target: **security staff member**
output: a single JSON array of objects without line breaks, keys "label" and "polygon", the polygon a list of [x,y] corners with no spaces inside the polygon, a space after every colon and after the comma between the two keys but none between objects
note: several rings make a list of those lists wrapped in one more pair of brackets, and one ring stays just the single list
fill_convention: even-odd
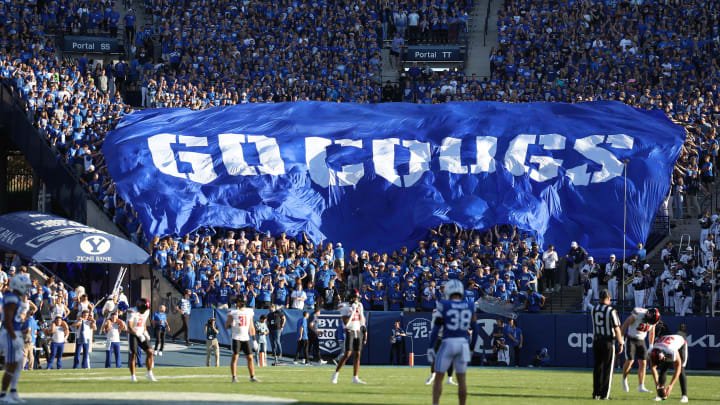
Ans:
[{"label": "security staff member", "polygon": [[594,361],[593,384],[593,399],[609,399],[614,362],[616,355],[614,341],[615,339],[619,344],[617,355],[622,354],[624,343],[620,328],[621,324],[617,312],[611,305],[611,296],[609,290],[603,289],[600,293],[600,303],[594,306],[590,313],[593,324],[594,337],[593,346]]}]

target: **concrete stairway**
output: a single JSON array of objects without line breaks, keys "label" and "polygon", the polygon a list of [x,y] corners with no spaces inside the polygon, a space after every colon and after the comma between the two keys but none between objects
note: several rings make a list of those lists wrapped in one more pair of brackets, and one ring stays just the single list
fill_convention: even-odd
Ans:
[{"label": "concrete stairway", "polygon": [[571,287],[563,286],[560,292],[556,292],[549,294],[544,294],[546,298],[546,302],[542,312],[545,313],[562,313],[581,310],[583,289],[579,286]]},{"label": "concrete stairway", "polygon": [[[481,0],[474,6],[472,14],[472,20],[469,28],[470,36],[468,47],[467,63],[465,71],[468,76],[474,73],[479,77],[490,77],[490,67],[489,56],[491,48],[497,45],[497,12],[500,6],[500,1],[485,0]],[[486,37],[484,32],[486,17],[488,22],[488,32]],[[488,2],[490,2],[490,11],[488,15]]]}]

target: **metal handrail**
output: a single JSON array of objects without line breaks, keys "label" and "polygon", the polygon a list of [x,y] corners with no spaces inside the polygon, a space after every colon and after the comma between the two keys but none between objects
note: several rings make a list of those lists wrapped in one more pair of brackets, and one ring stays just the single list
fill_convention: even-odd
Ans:
[{"label": "metal handrail", "polygon": [[[2,105],[14,109],[14,113],[22,114],[29,123],[31,127],[35,129],[35,134],[58,156],[57,148],[48,142],[47,132],[44,129],[36,127],[34,122],[29,116],[27,109],[27,104],[14,87],[5,79],[0,79],[0,100],[2,100]],[[79,189],[86,200],[90,198],[97,206],[102,207],[102,202],[94,195],[88,191],[81,179],[70,167],[64,159],[57,159],[60,163],[58,166],[77,183],[80,185]],[[117,223],[117,228],[127,236],[130,236],[126,228]],[[111,217],[101,209],[110,220],[114,223]]]}]

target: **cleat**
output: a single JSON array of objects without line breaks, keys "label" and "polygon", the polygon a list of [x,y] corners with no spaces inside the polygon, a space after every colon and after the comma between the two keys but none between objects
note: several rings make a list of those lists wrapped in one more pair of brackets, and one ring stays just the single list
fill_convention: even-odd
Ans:
[{"label": "cleat", "polygon": [[660,397],[658,396],[656,396],[654,400],[655,402],[659,402],[664,400]]},{"label": "cleat", "polygon": [[447,385],[457,386],[458,385],[457,383],[453,381],[452,377],[448,377],[448,378],[446,382]]},{"label": "cleat", "polygon": [[294,359],[293,364],[297,365],[298,363],[299,362],[295,360]]},{"label": "cleat", "polygon": [[4,397],[0,397],[0,403],[7,404],[15,404],[19,403],[9,395],[5,395]]},{"label": "cleat", "polygon": [[156,382],[157,381],[155,377],[154,376],[152,371],[148,371],[146,374],[146,378],[152,382]]},{"label": "cleat", "polygon": [[622,381],[623,390],[626,392],[629,392],[629,386],[626,378],[625,377]]},{"label": "cleat", "polygon": [[250,382],[261,382],[261,380],[259,380],[259,379],[255,377],[251,377],[250,380]]},{"label": "cleat", "polygon": [[231,382],[232,383],[237,383],[238,381],[236,377],[234,376],[233,375]]},{"label": "cleat", "polygon": [[355,376],[354,378],[353,376],[352,383],[355,384],[368,384],[359,378],[360,377]]},{"label": "cleat", "polygon": [[26,403],[27,401],[21,398],[17,392],[16,391],[14,392],[11,391],[8,395],[7,397],[11,399],[11,400],[15,402],[11,402],[14,403]]},{"label": "cleat", "polygon": [[131,375],[131,382],[136,382],[137,380],[136,376],[135,375]]},{"label": "cleat", "polygon": [[331,379],[331,383],[333,384],[337,384],[338,380],[339,374],[338,372],[334,372]]},{"label": "cleat", "polygon": [[683,395],[680,400],[681,403],[688,403],[689,400],[687,396]]},{"label": "cleat", "polygon": [[328,363],[327,361],[321,359],[319,362],[319,364],[324,365]]},{"label": "cleat", "polygon": [[646,392],[650,392],[650,391],[646,389],[644,385],[640,385],[638,388],[638,392],[644,393]]},{"label": "cleat", "polygon": [[425,384],[425,385],[429,385],[433,382],[435,377],[435,373],[431,373],[431,375],[426,379]]},{"label": "cleat", "polygon": [[162,351],[158,351],[158,356],[162,357],[163,355]]}]

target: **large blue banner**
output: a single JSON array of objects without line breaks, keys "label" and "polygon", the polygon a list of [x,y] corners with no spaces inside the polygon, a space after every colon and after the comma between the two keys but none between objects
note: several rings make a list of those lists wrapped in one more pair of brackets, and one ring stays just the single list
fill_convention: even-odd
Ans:
[{"label": "large blue banner", "polygon": [[301,102],[270,104],[249,104],[195,111],[184,109],[156,109],[139,111],[123,118],[116,130],[110,133],[102,148],[119,194],[134,206],[146,231],[153,235],[187,234],[204,225],[238,228],[248,226],[274,233],[284,231],[294,237],[304,231],[312,240],[343,241],[348,247],[384,250],[413,243],[425,236],[428,227],[451,221],[468,228],[484,229],[502,222],[537,231],[540,241],[566,246],[574,239],[598,256],[606,256],[623,246],[624,160],[627,164],[627,243],[632,246],[646,239],[656,210],[669,189],[671,172],[685,137],[684,129],[672,123],[661,111],[642,111],[617,102],[507,104],[491,102],[420,105],[399,103],[368,105],[345,103]]}]

